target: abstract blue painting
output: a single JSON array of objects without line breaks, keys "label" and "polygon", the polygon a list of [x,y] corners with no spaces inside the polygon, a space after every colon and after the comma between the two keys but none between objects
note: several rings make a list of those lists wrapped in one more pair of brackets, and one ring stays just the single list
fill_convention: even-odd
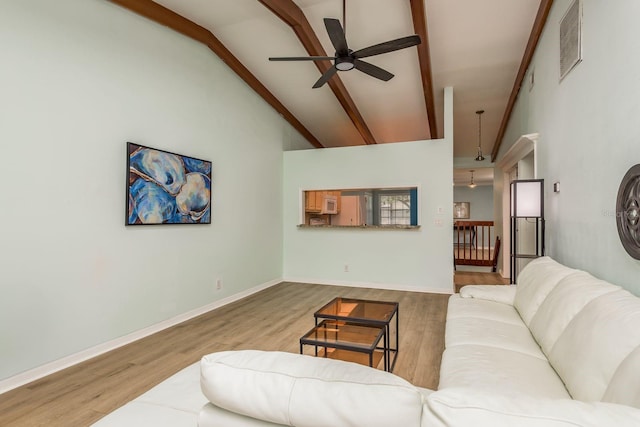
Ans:
[{"label": "abstract blue painting", "polygon": [[211,162],[127,142],[127,182],[126,225],[175,224],[211,224],[211,196],[212,166]]}]

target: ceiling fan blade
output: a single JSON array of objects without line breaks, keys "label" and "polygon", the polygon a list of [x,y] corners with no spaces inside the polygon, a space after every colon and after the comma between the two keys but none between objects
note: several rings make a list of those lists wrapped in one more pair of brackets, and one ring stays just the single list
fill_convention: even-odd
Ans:
[{"label": "ceiling fan blade", "polygon": [[363,58],[386,53],[410,47],[420,44],[422,39],[417,35],[413,35],[389,41],[361,49],[353,53],[353,56],[357,58]]},{"label": "ceiling fan blade", "polygon": [[324,60],[333,60],[337,59],[335,57],[323,56],[310,56],[306,57],[270,57],[269,60],[272,61],[298,61],[309,60],[313,61]]},{"label": "ceiling fan blade", "polygon": [[339,20],[331,18],[324,18],[325,26],[330,39],[336,51],[336,55],[348,55],[348,48],[346,40],[344,31],[341,24]]},{"label": "ceiling fan blade", "polygon": [[384,81],[387,81],[394,77],[395,75],[377,66],[367,62],[359,60],[354,60],[355,68],[364,73]]},{"label": "ceiling fan blade", "polygon": [[336,74],[337,70],[335,67],[330,67],[313,86],[314,89],[322,86],[335,74]]}]

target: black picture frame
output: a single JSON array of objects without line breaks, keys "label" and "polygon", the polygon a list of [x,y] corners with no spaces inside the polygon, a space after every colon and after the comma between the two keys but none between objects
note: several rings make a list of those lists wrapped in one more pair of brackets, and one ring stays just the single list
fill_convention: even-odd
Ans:
[{"label": "black picture frame", "polygon": [[125,220],[125,225],[198,224],[211,224],[212,162],[134,143],[127,141]]}]

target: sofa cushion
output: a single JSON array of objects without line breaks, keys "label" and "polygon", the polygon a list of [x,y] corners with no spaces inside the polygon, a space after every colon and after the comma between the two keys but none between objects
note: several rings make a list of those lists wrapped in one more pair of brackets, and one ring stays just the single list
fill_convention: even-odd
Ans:
[{"label": "sofa cushion", "polygon": [[446,349],[459,345],[481,345],[504,349],[523,353],[546,361],[546,357],[542,352],[526,326],[521,322],[519,324],[475,317],[461,317],[457,318],[448,318],[446,323],[445,342]]},{"label": "sofa cushion", "polygon": [[640,299],[623,290],[619,290],[595,298],[578,313],[564,330],[549,354],[550,362],[565,383],[573,398],[585,401],[601,400],[616,371],[624,360],[640,345]]},{"label": "sofa cushion", "polygon": [[572,319],[592,300],[604,294],[616,291],[622,288],[596,278],[585,272],[580,271],[565,277],[554,287],[540,306],[530,324],[530,329],[534,337],[545,353],[549,354],[554,344]]},{"label": "sofa cushion", "polygon": [[640,381],[638,377],[640,370],[640,345],[628,356],[624,360],[619,366],[610,382],[602,400],[608,402],[629,405],[640,409]]},{"label": "sofa cushion", "polygon": [[203,357],[201,361],[201,388],[207,399],[215,405],[236,413],[278,424],[312,427],[339,425],[344,426],[386,426],[390,425],[419,426],[422,412],[422,394],[410,383],[390,373],[347,362],[288,353],[246,350],[215,353]]},{"label": "sofa cushion", "polygon": [[444,389],[431,394],[426,400],[422,427],[472,426],[477,427],[573,427],[577,426],[588,427],[614,426],[619,427],[637,427],[640,423],[640,410],[626,406],[599,402],[588,403],[567,399],[533,398],[529,396],[486,393],[482,391],[467,389]]},{"label": "sofa cushion", "polygon": [[547,360],[512,351],[499,348],[475,345],[462,345],[447,348],[443,354],[440,372],[440,378],[439,389],[456,388],[470,388],[489,393],[524,394],[532,396],[555,398],[570,398],[569,394],[561,381]]},{"label": "sofa cushion", "polygon": [[200,411],[197,422],[197,427],[273,427],[282,426],[282,424],[276,424],[228,411],[222,408],[218,407],[211,403],[204,405]]},{"label": "sofa cushion", "polygon": [[514,305],[527,326],[528,325],[544,300],[551,291],[563,278],[577,271],[558,263],[549,257],[541,257],[533,260],[523,268],[517,279],[517,288],[514,300]]},{"label": "sofa cushion", "polygon": [[200,371],[200,363],[195,363],[183,369],[143,394],[103,418],[93,425],[97,427],[135,427],[144,426],[171,427],[192,426],[196,425],[200,409],[207,401],[200,389],[199,383]]},{"label": "sofa cushion", "polygon": [[143,426],[166,427],[191,427],[197,425],[198,416],[197,413],[187,412],[173,408],[134,400],[128,403],[111,413],[92,425],[92,427],[139,427]]},{"label": "sofa cushion", "polygon": [[447,319],[456,319],[466,317],[479,318],[504,322],[518,325],[522,325],[522,321],[519,315],[513,306],[488,300],[471,297],[465,297],[461,294],[454,294],[449,298],[447,315]]}]

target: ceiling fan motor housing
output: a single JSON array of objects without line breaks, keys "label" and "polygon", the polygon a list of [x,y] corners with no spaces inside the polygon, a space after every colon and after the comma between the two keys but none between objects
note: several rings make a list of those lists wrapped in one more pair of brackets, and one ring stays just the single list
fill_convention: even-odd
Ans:
[{"label": "ceiling fan motor housing", "polygon": [[350,51],[348,56],[338,56],[337,52],[336,54],[336,58],[334,64],[335,68],[340,71],[347,71],[353,69],[355,66],[354,62],[354,58],[350,55],[351,53]]}]

